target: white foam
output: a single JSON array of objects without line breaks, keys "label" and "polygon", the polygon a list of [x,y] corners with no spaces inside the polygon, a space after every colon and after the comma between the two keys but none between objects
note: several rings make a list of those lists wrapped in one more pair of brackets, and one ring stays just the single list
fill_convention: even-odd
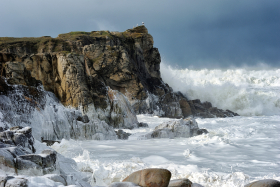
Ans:
[{"label": "white foam", "polygon": [[208,69],[197,70],[185,69],[175,69],[162,63],[161,64],[161,75],[164,81],[170,85],[175,91],[180,91],[186,95],[190,99],[199,99],[202,101],[210,101],[215,106],[222,109],[228,109],[238,113],[241,115],[251,116],[258,115],[276,115],[280,114],[280,69],[262,70],[234,69],[221,70],[217,69],[212,70]]},{"label": "white foam", "polygon": [[[201,184],[207,187],[229,186],[233,187],[242,186],[255,180],[270,178],[280,181],[279,161],[280,149],[278,145],[280,141],[278,133],[280,130],[280,116],[272,116],[260,117],[256,116],[254,117],[236,117],[232,118],[196,119],[200,128],[206,128],[210,133],[190,138],[158,139],[139,140],[135,136],[141,136],[144,130],[149,133],[152,128],[143,128],[131,130],[134,134],[135,138],[127,140],[87,141],[68,141],[64,140],[61,144],[55,144],[53,148],[64,155],[75,159],[78,166],[78,170],[92,173],[91,185],[105,186],[113,182],[119,182],[133,172],[139,170],[147,168],[164,168],[170,170],[172,174],[172,179],[188,178],[193,182]],[[145,115],[138,115],[138,121],[149,123],[149,126],[155,126],[171,119],[168,118],[161,118]]]}]

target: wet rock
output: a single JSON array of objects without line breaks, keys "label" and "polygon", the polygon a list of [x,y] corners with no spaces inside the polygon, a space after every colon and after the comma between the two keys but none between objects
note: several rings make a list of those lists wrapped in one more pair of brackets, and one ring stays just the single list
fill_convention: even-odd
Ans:
[{"label": "wet rock", "polygon": [[170,180],[168,187],[192,187],[192,182],[188,179],[178,179],[174,180]]},{"label": "wet rock", "polygon": [[82,121],[84,123],[88,123],[90,121],[87,115],[82,115],[84,116],[78,116],[77,121]]},{"label": "wet rock", "polygon": [[171,172],[165,169],[159,169],[154,168],[150,169],[146,169],[134,172],[124,179],[123,182],[132,182],[140,186],[147,187],[167,187],[169,183],[171,176]]},{"label": "wet rock", "polygon": [[138,124],[139,129],[141,127],[145,128],[149,127],[147,123],[141,122],[139,123]]},{"label": "wet rock", "polygon": [[123,139],[124,140],[128,139],[128,137],[132,134],[128,133],[127,133],[122,130],[118,130],[117,132],[116,130],[116,134],[118,138],[119,139]]},{"label": "wet rock", "polygon": [[270,179],[263,179],[265,180],[261,180],[250,183],[244,186],[247,187],[280,187],[280,182],[276,180]]},{"label": "wet rock", "polygon": [[48,174],[43,176],[55,182],[60,182],[61,183],[65,186],[67,186],[67,183],[65,178],[68,176],[66,176],[55,174]]},{"label": "wet rock", "polygon": [[13,156],[8,150],[1,148],[0,151],[0,168],[4,170],[5,171],[15,173],[16,171],[16,167],[14,162],[14,158]]},{"label": "wet rock", "polygon": [[191,187],[205,187],[197,183],[192,183]]},{"label": "wet rock", "polygon": [[51,150],[45,150],[40,154],[31,154],[21,155],[16,158],[17,168],[20,170],[24,170],[33,169],[35,168],[39,170],[41,169],[43,170],[43,174],[45,174],[53,172],[56,170],[56,152]]},{"label": "wet rock", "polygon": [[161,124],[156,127],[155,128],[153,132],[146,135],[147,138],[168,138],[183,137],[187,138],[197,135],[197,131],[199,130],[197,123],[194,118],[188,118],[184,119],[180,119],[180,120],[166,122]]},{"label": "wet rock", "polygon": [[25,178],[18,176],[6,176],[0,175],[0,186],[3,187],[25,187],[29,186],[27,184],[28,180]]},{"label": "wet rock", "polygon": [[208,133],[207,129],[198,129],[197,131],[197,135],[206,134]]},{"label": "wet rock", "polygon": [[136,184],[131,182],[130,182],[115,182],[111,184],[110,183],[109,187],[141,187]]},{"label": "wet rock", "polygon": [[228,117],[239,116],[238,114],[233,112],[229,110],[225,110],[219,109],[216,107],[212,107],[212,105],[210,102],[206,102],[208,101],[202,103],[199,99],[195,99],[197,100],[190,100],[188,101],[192,109],[194,116],[206,118],[210,118],[221,117],[221,118]]},{"label": "wet rock", "polygon": [[20,146],[34,153],[35,152],[34,143],[34,139],[32,135],[32,131],[31,127],[26,127],[16,126],[2,132],[0,132],[0,141],[4,142],[2,143],[18,146]]}]

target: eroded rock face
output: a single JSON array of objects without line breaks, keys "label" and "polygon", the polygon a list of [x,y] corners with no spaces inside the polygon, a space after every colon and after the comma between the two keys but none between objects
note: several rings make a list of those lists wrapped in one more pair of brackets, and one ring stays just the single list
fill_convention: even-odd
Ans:
[{"label": "eroded rock face", "polygon": [[[41,139],[51,141],[57,141],[63,139],[92,139],[100,140],[111,139],[117,139],[116,135],[112,126],[108,125],[105,121],[101,121],[98,117],[98,113],[94,110],[93,115],[90,117],[84,114],[81,110],[66,108],[58,102],[60,101],[51,93],[45,91],[40,87],[34,87],[21,85],[17,86],[7,85],[9,89],[6,94],[0,95],[0,112],[1,128],[6,129],[15,126],[24,126],[22,127],[30,126],[33,130],[32,132],[35,139],[41,141]],[[6,138],[2,140],[13,145],[15,141],[21,142],[24,146],[25,139],[31,141],[27,138],[23,137],[19,134],[16,136],[8,135],[13,132],[11,130],[8,132],[2,132],[4,138],[4,134]],[[23,131],[19,129],[15,132]],[[5,82],[5,79],[1,79]]]}]

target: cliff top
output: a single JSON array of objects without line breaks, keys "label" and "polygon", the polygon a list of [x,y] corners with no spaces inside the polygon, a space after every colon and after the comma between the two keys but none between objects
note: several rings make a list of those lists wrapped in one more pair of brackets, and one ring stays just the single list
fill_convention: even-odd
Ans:
[{"label": "cliff top", "polygon": [[35,37],[24,37],[20,38],[14,37],[0,37],[0,49],[6,44],[14,44],[24,42],[32,43],[37,44],[44,43],[50,41],[57,43],[62,42],[56,40],[66,40],[75,41],[79,40],[84,37],[94,39],[92,38],[96,38],[117,37],[128,37],[137,38],[143,36],[144,34],[148,34],[148,32],[147,28],[143,25],[133,28],[134,29],[129,29],[123,32],[119,32],[101,31],[93,31],[89,32],[79,31],[74,31],[67,33],[59,34],[57,38],[53,38],[49,36]]}]

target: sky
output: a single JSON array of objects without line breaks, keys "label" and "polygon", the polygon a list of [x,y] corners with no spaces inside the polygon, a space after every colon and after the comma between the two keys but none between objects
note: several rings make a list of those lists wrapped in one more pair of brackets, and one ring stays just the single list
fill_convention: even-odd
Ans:
[{"label": "sky", "polygon": [[149,32],[154,37],[154,46],[159,49],[163,63],[180,68],[220,68],[241,67],[245,66],[250,67],[265,67],[280,68],[280,0],[274,0],[167,0],[82,0],[78,1],[70,0],[49,0],[45,1],[41,0],[17,0],[7,1],[4,0],[0,2],[1,9],[0,20],[0,37],[33,37],[48,36],[57,37],[59,34],[74,31],[95,31],[99,30],[124,31],[144,22]]}]

